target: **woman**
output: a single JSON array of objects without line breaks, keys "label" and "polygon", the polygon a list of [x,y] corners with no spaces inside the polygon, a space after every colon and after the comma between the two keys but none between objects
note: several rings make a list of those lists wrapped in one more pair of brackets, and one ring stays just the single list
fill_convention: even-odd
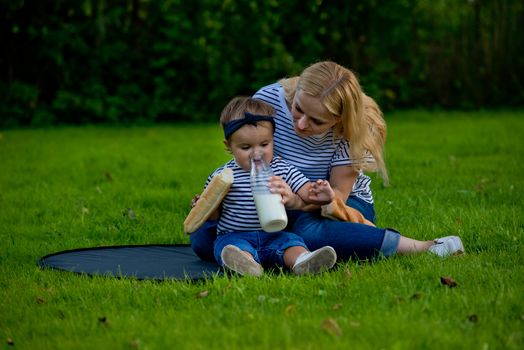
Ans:
[{"label": "woman", "polygon": [[[355,75],[349,70],[333,62],[319,62],[305,69],[299,77],[288,78],[260,89],[253,97],[264,101],[275,108],[276,130],[274,136],[274,154],[281,157],[296,167],[312,181],[319,179],[327,179],[339,197],[347,201],[347,205],[360,211],[367,220],[374,222],[375,216],[369,177],[363,171],[378,171],[387,183],[387,173],[383,156],[386,128],[380,109],[372,99],[364,94]],[[379,228],[358,223],[334,221],[321,216],[318,208],[310,207],[308,212],[289,212],[289,230],[301,236],[311,251],[326,245],[333,246],[339,259],[344,260],[353,257],[364,259],[382,255],[386,256],[426,251],[430,251],[440,256],[464,253],[464,249],[460,237],[450,236],[428,241],[415,240],[401,235],[395,230]],[[206,260],[214,260],[212,253],[213,242],[216,236],[216,223],[208,222],[190,237],[191,245],[197,255]]]}]

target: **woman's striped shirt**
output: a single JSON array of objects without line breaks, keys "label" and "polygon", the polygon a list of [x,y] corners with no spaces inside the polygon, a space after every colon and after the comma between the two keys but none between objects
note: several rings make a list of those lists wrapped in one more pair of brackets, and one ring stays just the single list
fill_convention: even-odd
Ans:
[{"label": "woman's striped shirt", "polygon": [[[214,175],[226,168],[231,168],[233,171],[234,181],[228,193],[223,200],[222,205],[222,209],[217,229],[219,234],[235,231],[257,231],[262,230],[257,214],[250,183],[250,172],[243,170],[233,159],[216,170],[209,176],[206,183],[206,188]],[[290,186],[291,190],[295,193],[305,184],[310,180],[294,167],[279,157],[274,157],[270,164],[273,171],[277,176],[281,176],[286,183]]]},{"label": "woman's striped shirt", "polygon": [[[292,120],[292,116],[285,99],[284,90],[280,83],[275,83],[262,88],[254,94],[253,98],[261,100],[271,105],[276,111],[275,119],[276,129],[274,136],[274,154],[283,158],[298,169],[311,180],[322,179],[329,179],[329,175],[332,168],[338,166],[347,166],[353,163],[349,153],[349,143],[344,139],[334,137],[332,129],[323,134],[306,137],[301,137],[296,134]],[[357,177],[350,195],[358,197],[369,203],[374,203],[370,187],[371,179],[362,172]],[[373,157],[367,156],[366,161],[373,161]]]}]

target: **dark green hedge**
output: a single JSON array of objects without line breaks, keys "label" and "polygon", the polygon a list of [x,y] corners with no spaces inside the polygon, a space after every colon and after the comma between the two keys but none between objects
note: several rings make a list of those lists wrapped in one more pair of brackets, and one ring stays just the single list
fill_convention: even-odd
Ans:
[{"label": "dark green hedge", "polygon": [[329,59],[351,68],[357,72],[367,93],[376,98],[384,109],[412,107],[481,108],[524,106],[524,39],[524,3],[520,0],[368,0],[324,1],[320,0],[256,1],[224,0],[87,0],[81,1],[1,0],[0,75],[0,127],[62,123],[115,123],[187,120],[217,120],[219,112],[229,99],[238,94],[251,94],[260,86],[297,72],[315,61]]}]

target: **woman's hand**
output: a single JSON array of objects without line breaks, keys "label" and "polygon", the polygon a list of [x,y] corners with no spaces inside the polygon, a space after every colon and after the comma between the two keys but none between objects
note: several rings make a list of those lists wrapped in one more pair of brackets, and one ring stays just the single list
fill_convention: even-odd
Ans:
[{"label": "woman's hand", "polygon": [[309,188],[308,193],[308,197],[306,202],[311,203],[323,205],[321,204],[328,204],[332,202],[335,197],[335,191],[331,187],[329,181],[319,179],[314,182],[311,182]]}]

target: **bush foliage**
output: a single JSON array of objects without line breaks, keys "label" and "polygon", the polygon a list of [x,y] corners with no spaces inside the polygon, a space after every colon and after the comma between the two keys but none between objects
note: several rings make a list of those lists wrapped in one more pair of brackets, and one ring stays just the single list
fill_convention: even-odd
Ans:
[{"label": "bush foliage", "polygon": [[239,94],[252,94],[258,88],[282,77],[297,74],[306,66],[316,61],[330,59],[354,70],[359,76],[364,89],[386,109],[413,107],[466,108],[522,106],[524,99],[524,41],[519,37],[524,31],[524,4],[519,0],[463,0],[333,1],[311,0],[268,1],[210,0],[189,1],[177,0],[85,0],[72,1],[2,0],[0,7],[1,24],[0,51],[0,127],[73,123],[116,123],[189,120],[200,121],[217,120],[218,113],[230,98]]}]

